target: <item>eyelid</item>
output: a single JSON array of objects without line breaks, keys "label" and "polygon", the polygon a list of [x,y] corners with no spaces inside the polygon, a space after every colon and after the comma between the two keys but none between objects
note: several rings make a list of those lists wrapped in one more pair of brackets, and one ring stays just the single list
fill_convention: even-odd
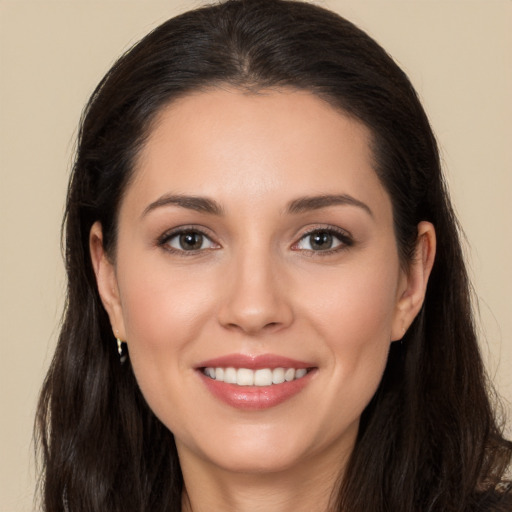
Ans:
[{"label": "eyelid", "polygon": [[[168,230],[158,237],[156,241],[156,245],[169,252],[181,255],[194,255],[206,251],[217,249],[221,247],[219,243],[215,241],[211,234],[208,233],[209,230],[197,225],[183,225]],[[210,241],[210,242],[217,247],[211,247],[203,249],[191,250],[187,251],[182,249],[178,249],[170,246],[168,243],[171,239],[186,233],[198,233]]]},{"label": "eyelid", "polygon": [[[221,244],[215,241],[214,237],[209,232],[209,230],[201,226],[193,225],[183,225],[169,229],[157,238],[156,245],[163,248],[166,251],[182,255],[192,255],[211,250],[215,250],[221,248]],[[291,249],[297,251],[305,252],[317,255],[325,255],[330,254],[344,250],[352,246],[355,242],[353,237],[348,231],[337,226],[329,225],[316,225],[309,228],[301,234],[297,241],[292,244]],[[186,251],[186,250],[174,248],[168,245],[169,240],[180,235],[194,232],[200,234],[210,241],[215,247]],[[334,236],[340,243],[333,248],[324,250],[302,249],[297,247],[299,243],[307,237],[319,232],[326,232]]]},{"label": "eyelid", "polygon": [[[316,255],[326,255],[345,250],[354,245],[354,237],[347,231],[337,226],[329,225],[318,225],[310,228],[301,234],[297,241],[292,244],[291,249],[293,250],[305,252]],[[331,234],[341,243],[333,248],[323,250],[301,249],[297,247],[300,242],[309,236],[319,232],[325,232]]]}]

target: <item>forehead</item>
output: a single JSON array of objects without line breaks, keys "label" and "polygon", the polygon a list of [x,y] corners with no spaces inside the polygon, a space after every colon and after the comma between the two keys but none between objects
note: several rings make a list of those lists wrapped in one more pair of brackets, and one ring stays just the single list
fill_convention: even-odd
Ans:
[{"label": "forehead", "polygon": [[235,90],[213,89],[188,95],[169,104],[158,115],[136,164],[134,178],[126,195],[140,201],[139,210],[146,203],[165,193],[177,193],[212,196],[221,201],[241,200],[258,202],[263,198],[284,201],[296,196],[336,193],[349,193],[367,201],[387,200],[387,196],[374,171],[373,158],[370,147],[371,133],[362,123],[344,114],[313,94],[304,91],[280,90],[263,91],[256,94]]}]

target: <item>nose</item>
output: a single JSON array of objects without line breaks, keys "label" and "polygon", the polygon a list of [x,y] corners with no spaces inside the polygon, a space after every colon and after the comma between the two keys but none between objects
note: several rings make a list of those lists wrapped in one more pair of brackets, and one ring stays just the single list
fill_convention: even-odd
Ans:
[{"label": "nose", "polygon": [[256,255],[254,251],[248,251],[231,263],[229,274],[225,276],[224,284],[226,291],[218,312],[219,323],[225,328],[242,332],[248,335],[255,336],[278,331],[289,326],[293,321],[293,312],[290,295],[284,273],[268,254]]}]

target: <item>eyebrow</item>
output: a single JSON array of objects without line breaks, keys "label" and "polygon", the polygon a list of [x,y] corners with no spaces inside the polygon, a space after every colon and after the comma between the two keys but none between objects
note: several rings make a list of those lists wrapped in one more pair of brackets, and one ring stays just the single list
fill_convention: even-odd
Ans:
[{"label": "eyebrow", "polygon": [[[324,194],[316,196],[307,196],[298,198],[288,203],[286,210],[288,214],[298,214],[327,207],[341,205],[347,205],[359,207],[373,217],[373,213],[369,207],[364,203],[347,194],[330,195]],[[175,206],[213,215],[222,216],[224,213],[222,206],[214,200],[206,197],[181,195],[164,195],[147,206],[143,212],[142,218],[150,212],[158,208],[168,206]]]},{"label": "eyebrow", "polygon": [[341,205],[347,205],[359,207],[368,213],[373,218],[373,213],[368,205],[361,201],[347,194],[325,195],[301,197],[290,202],[287,207],[287,212],[293,214],[297,214],[320,209],[332,206]]},{"label": "eyebrow", "polygon": [[143,213],[142,218],[150,212],[158,208],[168,206],[175,206],[213,215],[223,215],[223,209],[220,204],[213,200],[205,197],[178,195],[164,195],[147,206]]}]

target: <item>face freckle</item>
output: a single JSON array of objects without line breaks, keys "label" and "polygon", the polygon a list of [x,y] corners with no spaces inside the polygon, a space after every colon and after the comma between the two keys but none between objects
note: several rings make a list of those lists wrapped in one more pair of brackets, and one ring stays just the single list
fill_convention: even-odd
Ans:
[{"label": "face freckle", "polygon": [[[126,334],[131,363],[142,392],[153,411],[174,434],[182,465],[205,464],[228,471],[278,471],[316,460],[330,468],[353,447],[360,415],[378,386],[401,314],[401,300],[408,282],[400,268],[394,236],[391,203],[373,169],[369,130],[310,93],[282,90],[248,94],[233,90],[210,90],[178,99],[161,112],[139,158],[135,177],[121,204],[115,276],[119,295],[119,318],[115,319]],[[209,370],[233,368],[238,379],[278,379],[275,384],[242,386],[205,375]],[[280,367],[296,369],[294,379],[280,383]]]}]

